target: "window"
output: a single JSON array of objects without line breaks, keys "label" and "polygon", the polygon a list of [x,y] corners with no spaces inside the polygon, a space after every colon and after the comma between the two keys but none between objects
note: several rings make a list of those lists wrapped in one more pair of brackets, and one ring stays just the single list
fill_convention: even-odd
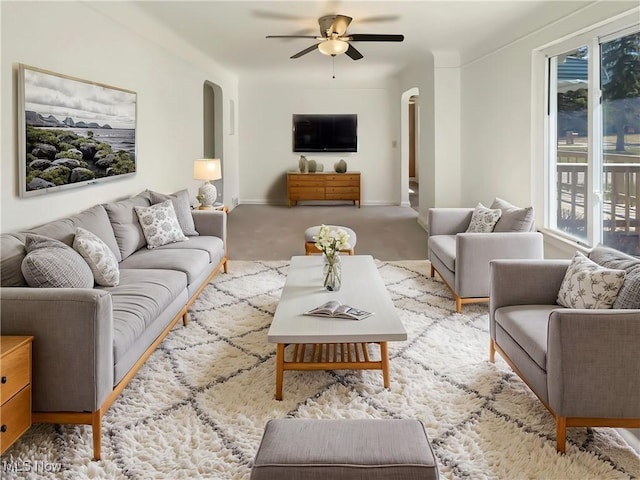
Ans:
[{"label": "window", "polygon": [[548,55],[548,117],[547,128],[548,162],[547,227],[588,246],[601,243],[634,255],[640,255],[640,33],[636,27],[604,37],[581,38],[585,42],[579,42],[559,53]]}]

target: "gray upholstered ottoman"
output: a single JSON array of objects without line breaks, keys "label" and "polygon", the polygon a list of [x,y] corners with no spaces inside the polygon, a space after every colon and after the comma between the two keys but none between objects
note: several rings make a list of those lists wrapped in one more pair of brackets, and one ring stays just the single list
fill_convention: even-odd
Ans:
[{"label": "gray upholstered ottoman", "polygon": [[379,420],[375,419],[345,420],[280,419],[268,421],[251,473],[251,480],[285,480],[289,479],[304,480],[373,480],[377,479],[394,480],[435,480],[439,478],[436,461],[422,424],[416,420]]}]

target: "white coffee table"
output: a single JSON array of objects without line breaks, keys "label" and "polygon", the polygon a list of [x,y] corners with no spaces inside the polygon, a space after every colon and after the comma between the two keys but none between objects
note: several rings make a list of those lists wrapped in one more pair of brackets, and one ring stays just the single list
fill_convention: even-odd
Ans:
[{"label": "white coffee table", "polygon": [[[296,256],[292,257],[285,285],[268,333],[268,341],[277,344],[276,359],[276,399],[282,400],[283,375],[285,370],[379,369],[383,372],[384,387],[389,388],[389,363],[387,341],[406,341],[407,335],[371,255],[342,256],[342,286],[339,292],[328,292],[323,288],[322,279],[323,256]],[[361,321],[332,318],[307,316],[303,313],[330,300],[335,300],[375,314]],[[379,344],[380,359],[371,359],[367,344]],[[285,348],[291,344],[293,352],[285,360]]]}]

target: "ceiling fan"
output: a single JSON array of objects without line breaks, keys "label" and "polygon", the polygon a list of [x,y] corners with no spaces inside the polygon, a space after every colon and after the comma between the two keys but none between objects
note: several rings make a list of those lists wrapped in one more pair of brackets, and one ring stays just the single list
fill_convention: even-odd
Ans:
[{"label": "ceiling fan", "polygon": [[323,54],[333,56],[344,53],[354,60],[358,60],[364,57],[355,47],[348,42],[366,41],[373,42],[402,42],[404,39],[404,35],[385,34],[347,34],[347,29],[353,18],[343,15],[326,15],[318,19],[321,36],[301,35],[269,35],[265,38],[312,38],[321,41],[291,56],[292,60],[300,57],[317,49]]}]

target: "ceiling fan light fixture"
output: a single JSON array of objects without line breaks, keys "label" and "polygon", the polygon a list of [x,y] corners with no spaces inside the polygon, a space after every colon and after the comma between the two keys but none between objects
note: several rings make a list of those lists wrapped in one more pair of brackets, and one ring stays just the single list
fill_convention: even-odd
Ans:
[{"label": "ceiling fan light fixture", "polygon": [[318,49],[321,53],[325,55],[332,56],[345,53],[348,49],[349,45],[346,41],[338,39],[328,39],[318,44]]}]

